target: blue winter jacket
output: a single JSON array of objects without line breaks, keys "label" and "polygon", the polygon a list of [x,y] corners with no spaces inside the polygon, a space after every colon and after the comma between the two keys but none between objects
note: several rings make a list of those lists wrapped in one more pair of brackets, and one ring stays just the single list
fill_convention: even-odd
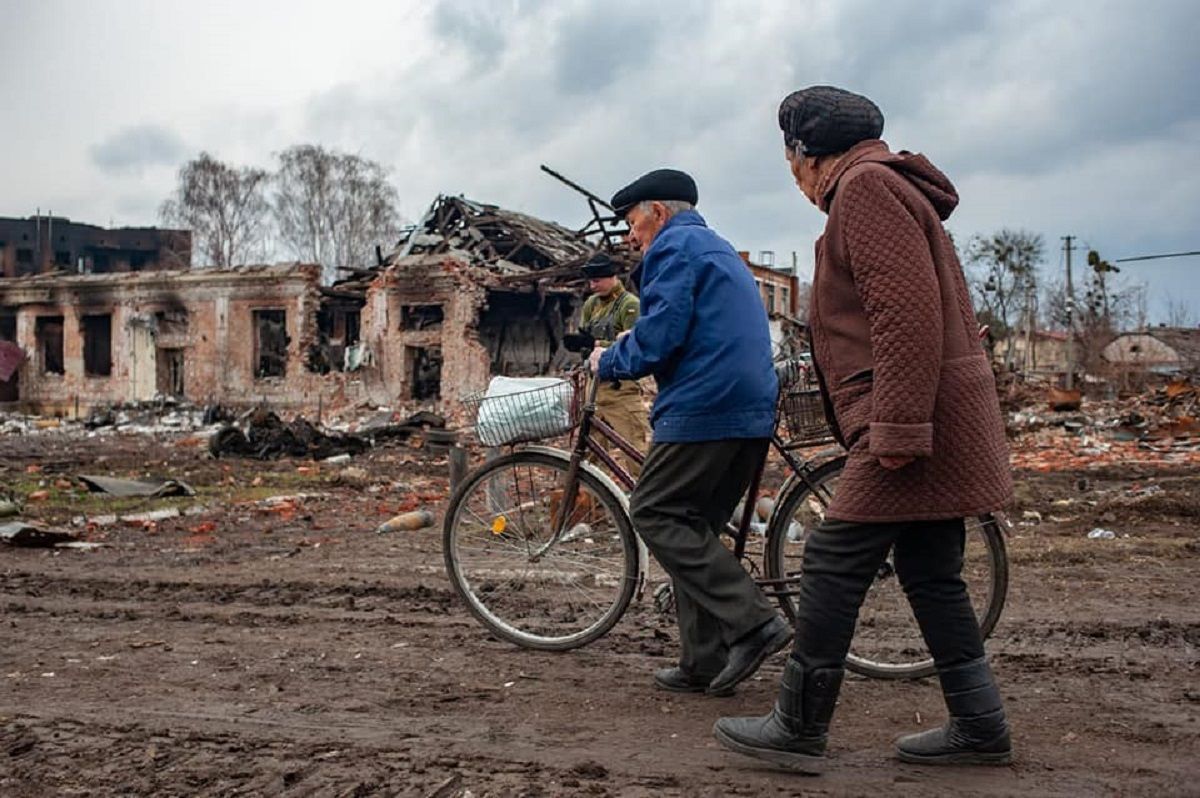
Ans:
[{"label": "blue winter jacket", "polygon": [[698,212],[686,211],[674,215],[660,231],[643,257],[640,291],[641,314],[631,331],[606,350],[598,363],[600,379],[635,379],[653,374],[659,387],[651,415],[654,442],[669,443],[769,437],[773,432],[778,385],[773,367],[767,316],[751,272],[732,246],[708,227]]}]

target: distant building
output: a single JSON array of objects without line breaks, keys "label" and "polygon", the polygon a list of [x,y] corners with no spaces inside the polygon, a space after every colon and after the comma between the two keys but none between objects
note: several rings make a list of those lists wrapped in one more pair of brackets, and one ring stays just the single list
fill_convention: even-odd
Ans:
[{"label": "distant building", "polygon": [[760,253],[760,259],[768,263],[756,263],[751,260],[749,251],[738,251],[741,257],[751,272],[768,315],[772,345],[776,355],[792,350],[799,328],[799,281],[791,271],[780,270],[768,262],[773,253],[766,252]]},{"label": "distant building", "polygon": [[1103,351],[1103,358],[1119,371],[1127,373],[1144,372],[1167,375],[1182,373],[1187,374],[1200,374],[1200,328],[1183,328],[1161,327],[1151,328],[1120,334]]},{"label": "distant building", "polygon": [[0,217],[0,278],[15,278],[57,272],[80,274],[124,273],[190,268],[192,236],[190,231],[153,228],[107,228],[74,222],[62,217],[36,215],[25,219]]},{"label": "distant building", "polygon": [[[1014,330],[1009,338],[998,341],[994,349],[995,359],[1001,363],[1012,362],[1017,369],[1027,373],[1059,374],[1067,372],[1067,335],[1066,331],[1046,330],[1027,331],[1019,328]],[[1077,341],[1077,357],[1081,350]],[[1011,345],[1012,350],[1010,359],[1008,350]]]}]

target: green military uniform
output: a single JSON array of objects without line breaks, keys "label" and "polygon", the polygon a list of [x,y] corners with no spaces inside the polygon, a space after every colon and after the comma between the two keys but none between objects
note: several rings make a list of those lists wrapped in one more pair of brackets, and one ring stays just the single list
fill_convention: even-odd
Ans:
[{"label": "green military uniform", "polygon": [[[623,438],[644,454],[648,446],[651,432],[637,381],[622,381],[617,388],[611,383],[603,383],[598,387],[596,400],[597,414]],[[592,294],[585,302],[581,311],[580,328],[595,337],[597,347],[609,347],[620,334],[631,330],[639,315],[640,303],[637,297],[618,283],[615,291],[608,297]],[[633,476],[638,477],[642,469],[636,464],[623,457]]]}]

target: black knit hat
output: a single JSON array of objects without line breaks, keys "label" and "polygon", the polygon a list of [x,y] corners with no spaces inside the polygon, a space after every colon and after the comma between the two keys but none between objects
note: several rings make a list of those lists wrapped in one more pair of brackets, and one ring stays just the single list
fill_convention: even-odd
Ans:
[{"label": "black knit hat", "polygon": [[694,179],[684,172],[672,169],[658,169],[644,175],[614,194],[611,203],[614,210],[619,216],[623,216],[638,203],[645,201],[681,201],[695,205],[698,199],[698,191]]},{"label": "black knit hat", "polygon": [[581,268],[584,276],[590,279],[614,276],[619,272],[619,265],[606,253],[602,252],[598,252],[589,259]]},{"label": "black knit hat", "polygon": [[817,156],[843,152],[864,140],[879,138],[883,131],[884,119],[880,110],[869,98],[830,86],[814,86],[791,93],[781,103],[778,113],[778,121],[788,148],[806,155]]}]

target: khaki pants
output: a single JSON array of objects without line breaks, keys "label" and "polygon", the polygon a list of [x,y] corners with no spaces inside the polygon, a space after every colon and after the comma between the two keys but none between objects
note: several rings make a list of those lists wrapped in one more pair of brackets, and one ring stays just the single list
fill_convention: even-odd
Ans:
[{"label": "khaki pants", "polygon": [[[596,399],[597,415],[609,425],[623,438],[644,454],[648,448],[650,433],[646,410],[642,402],[641,393],[637,383],[633,381],[622,381],[619,388],[614,388],[611,383],[603,383],[598,387]],[[636,479],[640,476],[641,467],[613,446],[611,454],[628,469],[631,475]]]}]

